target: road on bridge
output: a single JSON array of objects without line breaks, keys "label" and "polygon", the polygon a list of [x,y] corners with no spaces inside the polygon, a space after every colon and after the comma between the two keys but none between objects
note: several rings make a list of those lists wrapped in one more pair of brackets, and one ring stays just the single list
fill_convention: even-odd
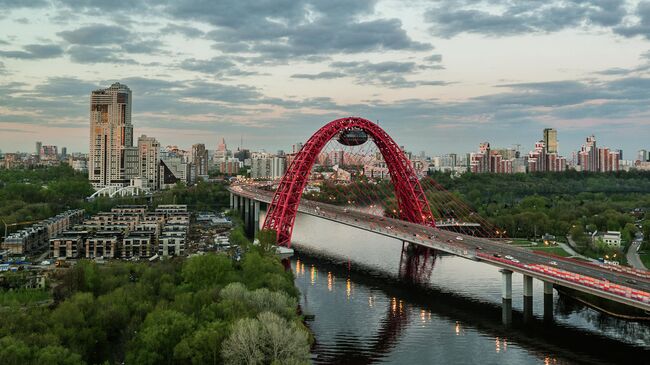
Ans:
[{"label": "road on bridge", "polygon": [[[623,271],[619,268],[571,259],[550,256],[510,245],[502,242],[460,234],[454,232],[391,218],[377,216],[347,208],[312,201],[302,200],[298,211],[305,213],[410,242],[458,255],[470,259],[486,261],[494,265],[529,274],[524,266],[540,267],[563,271],[604,282],[608,286],[612,284],[626,288],[642,291],[645,296],[650,292],[650,273],[646,272]],[[274,193],[260,188],[259,184],[233,185],[231,189],[238,194],[259,201],[270,203]],[[650,302],[640,302],[643,309],[650,310]],[[536,276],[546,277],[545,274],[531,273]],[[608,298],[612,299],[611,293],[605,293]]]}]

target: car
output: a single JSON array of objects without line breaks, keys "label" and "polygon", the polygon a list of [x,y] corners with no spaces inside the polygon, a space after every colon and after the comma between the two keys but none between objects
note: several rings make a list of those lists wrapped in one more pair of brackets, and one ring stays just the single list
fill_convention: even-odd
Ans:
[{"label": "car", "polygon": [[480,246],[476,246],[476,248],[475,246],[476,250],[482,250],[484,249]]},{"label": "car", "polygon": [[449,239],[446,241],[449,243],[453,243],[453,240]]},{"label": "car", "polygon": [[549,264],[555,266],[556,266],[559,264],[555,261],[550,261]]},{"label": "car", "polygon": [[458,236],[457,235],[456,240],[462,241],[464,239],[460,236]]},{"label": "car", "polygon": [[519,263],[520,261],[516,259],[512,258],[514,259],[511,259],[511,262],[515,263]]},{"label": "car", "polygon": [[630,284],[637,284],[637,282],[635,280],[629,279],[624,281],[627,283]]},{"label": "car", "polygon": [[515,258],[509,255],[506,255],[505,258],[509,260],[511,260]]},{"label": "car", "polygon": [[497,258],[501,258],[503,256],[497,253],[494,253],[493,256]]}]

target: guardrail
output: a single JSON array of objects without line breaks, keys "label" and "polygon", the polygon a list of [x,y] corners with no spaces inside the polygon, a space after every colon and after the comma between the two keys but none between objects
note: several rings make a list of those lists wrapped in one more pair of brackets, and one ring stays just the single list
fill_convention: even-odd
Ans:
[{"label": "guardrail", "polygon": [[596,279],[592,277],[571,272],[550,266],[541,264],[526,264],[515,262],[511,260],[482,253],[477,253],[477,256],[486,259],[503,263],[512,266],[517,267],[559,279],[577,284],[583,286],[612,294],[645,304],[650,304],[650,293],[621,285],[612,283],[606,280]]}]

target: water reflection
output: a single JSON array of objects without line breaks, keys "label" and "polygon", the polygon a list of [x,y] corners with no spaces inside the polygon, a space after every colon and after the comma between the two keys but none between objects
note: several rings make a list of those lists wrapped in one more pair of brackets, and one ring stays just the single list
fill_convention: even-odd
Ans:
[{"label": "water reflection", "polygon": [[[411,279],[421,277],[420,273],[431,273],[434,266],[438,269],[441,258],[431,261],[405,256],[405,262],[417,263],[416,267],[403,272],[419,273],[400,280],[393,279],[370,272],[350,270],[347,259],[341,265],[319,258],[303,256],[293,262],[296,282],[303,295],[302,305],[306,312],[316,316],[310,326],[314,332],[317,342],[313,351],[315,364],[432,363],[566,364],[575,363],[629,363],[643,353],[645,349],[631,346],[584,331],[555,324],[544,324],[540,318],[524,326],[521,314],[514,313],[514,326],[506,330],[501,324],[499,306],[431,288],[416,288]],[[310,266],[309,275],[305,275],[305,265]]]}]

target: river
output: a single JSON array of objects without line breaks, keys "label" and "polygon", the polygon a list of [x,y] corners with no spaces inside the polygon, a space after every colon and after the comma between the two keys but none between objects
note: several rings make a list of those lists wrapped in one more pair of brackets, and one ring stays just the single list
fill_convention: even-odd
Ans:
[{"label": "river", "polygon": [[[298,216],[301,228],[294,231],[296,254],[290,259],[296,283],[301,293],[301,305],[305,313],[315,315],[308,323],[316,339],[313,354],[314,364],[623,364],[644,364],[650,361],[650,328],[648,324],[616,319],[602,314],[555,293],[553,321],[543,320],[542,282],[534,281],[533,320],[523,321],[522,275],[513,274],[513,320],[511,325],[503,326],[501,318],[501,276],[497,269],[487,264],[432,252],[410,255],[413,269],[404,270],[401,243],[348,228],[324,227],[313,218]],[[319,236],[312,236],[312,230],[320,231]]]}]

